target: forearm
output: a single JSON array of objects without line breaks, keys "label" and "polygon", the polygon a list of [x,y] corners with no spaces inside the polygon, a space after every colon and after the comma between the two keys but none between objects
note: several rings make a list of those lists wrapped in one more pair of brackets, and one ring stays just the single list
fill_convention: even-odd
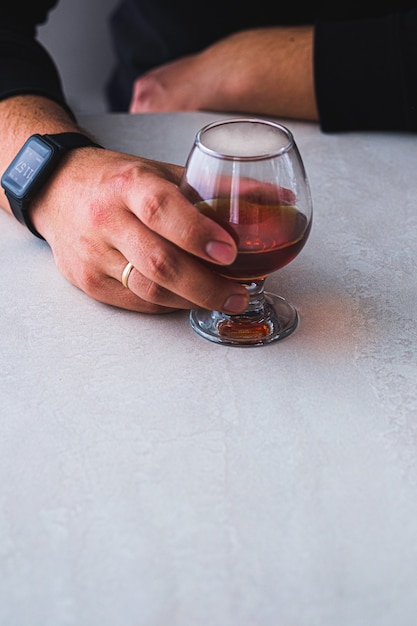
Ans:
[{"label": "forearm", "polygon": [[150,71],[136,81],[130,110],[135,113],[183,110],[205,110],[240,112],[310,120],[318,120],[313,73],[313,27],[274,27],[239,32],[216,43],[197,54],[179,59]]},{"label": "forearm", "polygon": [[[317,120],[318,115],[315,97],[313,69],[313,41],[314,33],[312,27],[286,27],[280,28],[260,29],[238,33],[227,40],[227,58],[231,61],[228,73],[221,76],[211,91],[215,108],[220,108],[215,100],[219,99],[225,110],[236,110],[283,117]],[[209,57],[214,53],[218,58],[219,66],[223,52],[221,43],[217,49],[209,49],[202,54]]]}]

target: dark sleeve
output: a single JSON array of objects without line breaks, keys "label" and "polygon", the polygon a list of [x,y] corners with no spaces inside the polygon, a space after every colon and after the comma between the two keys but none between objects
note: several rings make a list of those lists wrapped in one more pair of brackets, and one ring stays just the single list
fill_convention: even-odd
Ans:
[{"label": "dark sleeve", "polygon": [[36,27],[45,21],[49,10],[56,5],[58,0],[48,0],[43,2],[33,2],[34,8],[24,9],[20,3],[12,2],[6,4],[15,6],[15,8],[0,8],[0,100],[16,95],[30,93],[47,97],[57,102],[63,106],[72,114],[65,99],[61,80],[54,61],[46,50],[36,39]]},{"label": "dark sleeve", "polygon": [[321,126],[324,132],[363,130],[417,131],[417,8],[410,11],[378,18],[345,22],[331,21],[319,21],[315,26],[315,39],[314,62],[316,93]]}]

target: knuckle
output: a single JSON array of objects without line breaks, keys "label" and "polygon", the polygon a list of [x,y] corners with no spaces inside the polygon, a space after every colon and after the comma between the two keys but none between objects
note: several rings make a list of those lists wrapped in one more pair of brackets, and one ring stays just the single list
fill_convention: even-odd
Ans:
[{"label": "knuckle", "polygon": [[140,274],[138,277],[135,273],[136,284],[133,285],[134,292],[140,299],[142,304],[141,309],[143,312],[160,314],[169,311],[176,310],[167,304],[172,296],[168,290],[153,280],[151,280]]},{"label": "knuckle", "polygon": [[149,304],[149,306],[157,308],[162,301],[165,293],[165,289],[160,286],[157,282],[151,280],[147,282],[145,294],[145,299]]},{"label": "knuckle", "polygon": [[176,280],[177,276],[175,256],[169,256],[168,253],[157,251],[158,252],[153,252],[148,255],[146,261],[149,272],[149,274],[156,282],[164,284],[171,283]]},{"label": "knuckle", "polygon": [[77,274],[76,280],[76,284],[88,295],[96,298],[101,291],[103,286],[103,279],[100,274],[99,274],[90,267],[84,264],[79,270]]},{"label": "knuckle", "polygon": [[[155,176],[159,176],[159,174],[153,165],[142,163],[140,167],[134,166],[117,173],[117,175],[114,180],[114,188],[125,197],[129,197],[132,189],[138,190],[137,196],[136,213],[141,222],[152,229],[165,219],[167,207],[170,200],[170,190],[172,190],[172,183],[169,183],[169,188],[165,179],[158,178],[158,185],[155,184]],[[97,219],[101,219],[101,207],[95,207]],[[110,218],[113,212],[110,211]],[[165,174],[168,178],[169,173]]]},{"label": "knuckle", "polygon": [[152,194],[148,194],[144,196],[141,208],[141,219],[147,226],[153,227],[163,219],[167,203],[167,197],[165,193],[155,192]]}]

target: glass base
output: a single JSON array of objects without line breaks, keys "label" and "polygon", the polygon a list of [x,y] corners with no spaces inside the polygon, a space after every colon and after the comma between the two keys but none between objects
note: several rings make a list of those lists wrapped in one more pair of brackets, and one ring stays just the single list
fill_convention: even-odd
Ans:
[{"label": "glass base", "polygon": [[216,311],[211,311],[203,309],[195,309],[190,312],[190,322],[193,329],[201,336],[213,342],[231,346],[261,346],[285,338],[296,330],[299,320],[298,314],[294,306],[282,297],[266,292],[263,308],[237,315],[230,315]]}]

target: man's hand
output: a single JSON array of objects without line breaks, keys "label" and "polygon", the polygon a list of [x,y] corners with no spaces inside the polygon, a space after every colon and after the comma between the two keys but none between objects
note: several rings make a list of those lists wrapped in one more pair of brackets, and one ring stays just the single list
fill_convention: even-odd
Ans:
[{"label": "man's hand", "polygon": [[[182,173],[181,167],[102,149],[86,147],[70,151],[62,160],[54,174],[31,203],[30,216],[35,227],[50,245],[58,268],[69,281],[95,299],[115,306],[146,313],[160,313],[199,306],[234,313],[243,312],[248,301],[247,290],[237,282],[225,278],[208,269],[200,260],[215,261],[221,265],[232,263],[237,253],[236,244],[231,236],[212,220],[202,215],[184,196],[178,187]],[[48,99],[32,95],[21,95],[0,102],[0,135],[3,141],[0,156],[0,172],[4,171],[29,136],[35,133],[83,132],[60,106]],[[129,261],[135,266],[129,277],[127,289],[121,283],[123,271]],[[10,213],[7,199],[0,188],[0,206]]]},{"label": "man's hand", "polygon": [[[234,313],[244,311],[248,298],[246,289],[237,283],[215,274],[200,262],[198,258],[223,264],[232,263],[237,252],[233,238],[213,221],[202,215],[182,195],[178,187],[182,171],[182,167],[155,162],[107,150],[85,148],[68,153],[63,164],[33,204],[31,214],[34,225],[51,246],[57,267],[69,281],[95,299],[115,306],[147,313],[160,313],[197,306]],[[128,289],[121,284],[122,272],[129,260],[135,266],[129,277]]]}]

